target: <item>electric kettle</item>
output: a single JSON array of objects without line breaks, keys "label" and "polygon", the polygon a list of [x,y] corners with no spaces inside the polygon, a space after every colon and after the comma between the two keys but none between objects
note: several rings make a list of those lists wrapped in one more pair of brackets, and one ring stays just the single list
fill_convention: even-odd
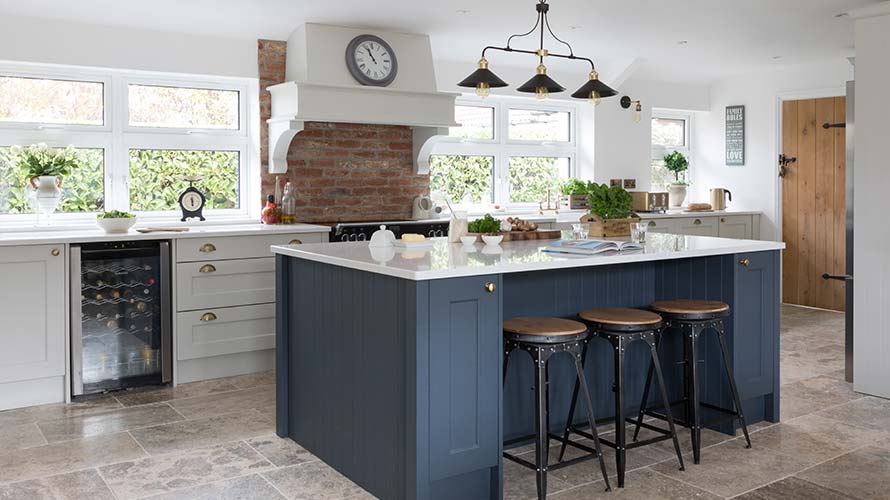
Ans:
[{"label": "electric kettle", "polygon": [[727,195],[731,203],[732,199],[732,196],[730,191],[724,188],[710,188],[710,202],[712,206],[713,210],[726,210],[726,201]]}]

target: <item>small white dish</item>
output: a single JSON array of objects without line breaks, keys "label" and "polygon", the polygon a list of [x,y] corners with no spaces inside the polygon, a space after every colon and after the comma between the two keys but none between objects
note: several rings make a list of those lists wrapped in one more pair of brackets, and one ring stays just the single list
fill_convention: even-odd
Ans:
[{"label": "small white dish", "polygon": [[462,236],[460,237],[460,241],[465,245],[471,245],[475,244],[477,240],[477,236],[473,235],[475,236]]},{"label": "small white dish", "polygon": [[112,234],[127,233],[132,226],[136,224],[136,217],[131,217],[129,218],[96,218],[97,224],[107,234]]},{"label": "small white dish", "polygon": [[504,235],[482,235],[483,242],[487,245],[499,245],[503,241]]}]

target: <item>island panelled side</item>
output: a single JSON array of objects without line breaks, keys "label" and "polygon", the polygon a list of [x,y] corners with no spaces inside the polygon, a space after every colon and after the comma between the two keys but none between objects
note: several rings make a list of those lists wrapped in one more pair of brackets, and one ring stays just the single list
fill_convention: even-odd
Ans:
[{"label": "island panelled side", "polygon": [[[531,360],[518,351],[511,360],[506,387],[502,388],[503,352],[501,326],[504,318],[528,315],[573,316],[583,308],[602,306],[645,306],[653,300],[665,298],[706,298],[726,301],[734,310],[727,328],[738,383],[749,422],[778,419],[779,251],[765,252],[415,281],[277,254],[278,435],[290,438],[381,499],[502,499],[502,440],[531,432],[534,425]],[[592,340],[586,368],[599,419],[612,415],[612,361],[607,342]],[[551,426],[555,431],[563,427],[573,383],[567,356],[551,364]],[[704,400],[729,407],[729,388],[721,376],[716,342],[705,342]],[[628,415],[640,399],[646,368],[643,347],[638,344],[628,356]],[[666,375],[673,396],[681,395],[681,368],[673,366]],[[661,356],[679,360],[679,344],[666,342]],[[724,421],[712,426],[730,433],[734,427]]]}]

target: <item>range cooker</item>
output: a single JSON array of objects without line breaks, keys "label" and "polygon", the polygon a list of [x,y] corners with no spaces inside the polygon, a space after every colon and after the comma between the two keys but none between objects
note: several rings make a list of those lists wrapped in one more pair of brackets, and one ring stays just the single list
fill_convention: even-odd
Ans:
[{"label": "range cooker", "polygon": [[446,218],[442,220],[400,221],[347,223],[337,224],[330,233],[330,242],[353,241],[368,241],[373,233],[380,229],[380,225],[385,225],[387,229],[393,232],[396,238],[400,238],[402,234],[409,233],[421,234],[428,237],[440,237],[448,235],[449,222]]}]

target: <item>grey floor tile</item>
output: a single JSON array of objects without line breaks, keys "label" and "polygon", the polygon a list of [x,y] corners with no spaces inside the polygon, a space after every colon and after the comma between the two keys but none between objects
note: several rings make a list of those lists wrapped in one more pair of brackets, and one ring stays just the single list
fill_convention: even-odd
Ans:
[{"label": "grey floor tile", "polygon": [[0,487],[0,500],[115,500],[111,492],[95,469],[85,470],[15,483]]},{"label": "grey floor tile", "polygon": [[25,424],[48,420],[53,420],[112,410],[123,406],[113,396],[105,394],[78,397],[70,404],[60,403],[36,406],[10,410],[0,411],[0,427]]},{"label": "grey floor tile", "polygon": [[[536,493],[536,475],[535,471],[505,459],[503,476],[504,482],[504,491],[503,500],[526,500],[537,498]],[[562,480],[558,477],[551,474],[548,477],[548,495],[571,488],[573,485]]]},{"label": "grey floor tile", "polygon": [[810,482],[794,477],[790,477],[763,487],[735,498],[735,500],[851,500],[851,497],[839,493],[822,487]]},{"label": "grey floor tile", "polygon": [[865,397],[862,395],[854,392],[850,383],[823,375],[781,386],[781,420],[786,420],[811,413],[833,406]]},{"label": "grey floor tile", "polygon": [[321,462],[312,462],[283,468],[263,473],[264,477],[291,500],[342,500],[348,497],[357,495],[363,492],[361,488],[332,468]]},{"label": "grey floor tile", "polygon": [[190,420],[130,431],[134,438],[152,455],[176,452],[270,434],[274,432],[274,423],[254,409],[219,416]]},{"label": "grey floor tile", "polygon": [[42,422],[37,424],[49,443],[103,434],[109,434],[144,427],[184,420],[182,416],[166,404],[154,404],[128,408],[122,408],[111,411]]},{"label": "grey floor tile", "polygon": [[865,500],[883,500],[890,499],[890,450],[876,447],[867,447],[842,456],[800,473],[797,476],[813,483]]},{"label": "grey floor tile", "polygon": [[235,385],[223,379],[217,379],[183,384],[174,387],[170,386],[160,387],[143,387],[115,393],[115,397],[125,406],[131,406],[169,401],[179,399],[216,394],[224,392],[233,391],[239,389]]},{"label": "grey floor tile", "polygon": [[201,485],[153,496],[147,498],[147,500],[287,500],[267,481],[259,475],[252,475],[208,484]]},{"label": "grey floor tile", "polygon": [[814,465],[825,460],[829,457],[841,454],[871,443],[882,437],[890,437],[886,434],[863,428],[849,425],[816,415],[808,415],[760,431],[752,435],[752,443],[755,450],[769,450],[792,456],[808,465]]},{"label": "grey floor tile", "polygon": [[146,454],[128,433],[120,433],[98,436],[0,453],[0,483],[16,481],[63,473],[142,457]]},{"label": "grey floor tile", "polygon": [[247,443],[275,465],[281,467],[299,464],[319,460],[317,458],[291,439],[284,439],[273,435],[249,439],[248,438]]},{"label": "grey floor tile", "polygon": [[5,451],[9,451],[47,444],[46,441],[35,423],[6,426],[0,426],[0,450]]},{"label": "grey floor tile", "polygon": [[233,411],[264,408],[275,405],[276,392],[274,386],[262,386],[254,388],[172,401],[168,403],[187,418],[196,418],[229,413]]},{"label": "grey floor tile", "polygon": [[588,500],[598,499],[645,500],[720,500],[720,497],[668,477],[647,468],[631,472],[626,477],[625,488],[616,488],[614,477],[610,478],[613,488],[611,492],[606,492],[602,481],[592,483],[567,490],[547,497],[553,500]]},{"label": "grey floor tile", "polygon": [[272,464],[244,442],[235,442],[211,447],[190,450],[183,453],[164,455],[103,466],[100,470],[106,482],[119,500],[126,500],[164,493],[192,486],[245,475],[273,468]]},{"label": "grey floor tile", "polygon": [[225,378],[223,380],[236,386],[241,389],[251,388],[266,385],[274,385],[276,382],[276,373],[273,369],[269,371],[266,371],[243,375]]},{"label": "grey floor tile", "polygon": [[890,433],[890,400],[886,400],[873,397],[866,397],[835,407],[818,412],[818,415],[832,419],[841,422]]}]

